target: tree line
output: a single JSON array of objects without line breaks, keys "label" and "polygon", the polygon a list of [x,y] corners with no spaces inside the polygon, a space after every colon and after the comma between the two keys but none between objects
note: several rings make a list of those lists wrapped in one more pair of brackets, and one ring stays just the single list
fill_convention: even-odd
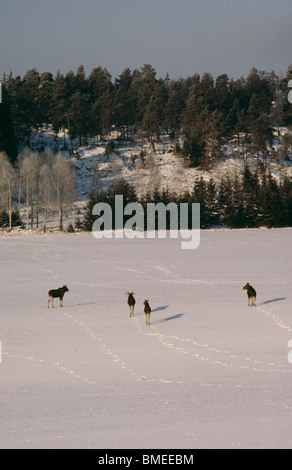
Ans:
[{"label": "tree line", "polygon": [[[72,70],[65,75],[59,72],[54,76],[49,72],[40,73],[35,69],[31,69],[23,76],[13,77],[12,73],[3,76],[3,102],[0,108],[0,149],[6,152],[14,163],[17,157],[17,143],[22,142],[29,145],[29,136],[33,129],[52,124],[55,133],[67,128],[71,139],[79,139],[80,143],[90,137],[102,138],[110,133],[113,126],[118,130],[122,140],[144,135],[154,147],[163,129],[173,141],[175,151],[179,151],[188,158],[192,166],[208,169],[222,156],[223,142],[235,137],[241,145],[244,153],[248,146],[252,146],[254,152],[266,159],[273,139],[271,124],[275,127],[292,124],[292,111],[287,99],[287,85],[292,76],[292,65],[289,66],[285,77],[279,77],[274,71],[268,73],[252,68],[246,78],[242,77],[236,80],[223,73],[215,79],[208,71],[202,75],[196,74],[185,79],[172,80],[168,75],[163,79],[157,79],[155,69],[149,64],[145,64],[141,69],[132,71],[127,67],[114,81],[106,69],[100,66],[93,69],[87,78],[82,64],[74,74]],[[291,150],[290,140],[287,144]]]},{"label": "tree line", "polygon": [[[202,176],[197,176],[191,191],[178,195],[168,189],[162,190],[156,186],[149,185],[149,191],[139,196],[133,186],[121,178],[117,180],[105,190],[93,185],[83,218],[77,217],[74,226],[70,225],[70,231],[80,230],[91,231],[96,217],[92,213],[93,206],[99,202],[108,203],[112,209],[114,229],[115,213],[115,195],[123,195],[124,207],[130,202],[140,202],[147,217],[147,203],[173,203],[177,205],[179,215],[180,203],[189,203],[189,228],[192,228],[191,203],[200,203],[200,222],[201,228],[220,226],[231,228],[284,227],[292,226],[292,179],[286,173],[277,178],[262,165],[253,172],[246,163],[241,173],[225,173],[215,181],[211,176],[208,180]],[[40,215],[42,215],[43,228],[45,232],[50,215],[58,209],[60,230],[64,230],[64,217],[76,199],[75,184],[75,168],[71,160],[59,154],[55,157],[49,149],[37,154],[26,147],[19,157],[14,167],[5,153],[0,151],[0,199],[1,205],[0,226],[11,228],[23,224],[19,216],[21,204],[25,207],[26,228],[40,228]],[[128,219],[124,214],[124,224]],[[143,225],[147,227],[146,217]],[[169,229],[169,217],[167,221]]]},{"label": "tree line", "polygon": [[[147,230],[147,203],[157,204],[163,202],[166,206],[170,203],[176,203],[179,215],[180,203],[189,203],[189,228],[192,229],[192,220],[191,203],[200,203],[200,228],[206,228],[223,226],[229,228],[288,227],[292,226],[292,179],[285,174],[279,182],[269,171],[253,172],[246,163],[241,174],[235,174],[225,173],[216,183],[212,177],[207,181],[203,176],[197,177],[191,191],[179,196],[168,190],[161,191],[157,189],[148,193],[139,199],[134,187],[123,179],[114,183],[105,191],[92,190],[86,208],[85,214],[82,220],[78,217],[75,222],[75,226],[70,229],[90,231],[96,218],[92,213],[93,206],[100,202],[107,203],[111,207],[113,216],[113,230],[115,226],[115,195],[123,195],[124,209],[127,204],[138,201],[143,207],[145,219],[144,226]],[[123,226],[131,216],[124,215]],[[167,228],[170,228],[170,220],[168,216],[167,221]]]},{"label": "tree line", "polygon": [[[63,217],[75,197],[75,170],[70,158],[62,158],[61,154],[53,155],[47,148],[35,153],[29,147],[31,133],[36,129],[51,126],[55,132],[68,131],[71,140],[78,139],[80,144],[85,143],[88,138],[104,139],[109,136],[113,128],[118,131],[120,140],[148,139],[154,150],[162,132],[168,135],[175,151],[192,166],[208,171],[223,155],[223,144],[233,139],[237,140],[245,166],[245,172],[241,175],[225,175],[216,185],[212,179],[207,182],[203,177],[195,180],[193,192],[178,198],[166,190],[147,195],[142,202],[201,202],[201,227],[208,227],[218,224],[230,227],[291,226],[291,179],[285,177],[278,181],[269,172],[266,163],[275,138],[273,131],[292,124],[292,105],[287,101],[288,82],[292,77],[292,65],[288,67],[285,77],[252,69],[246,78],[231,79],[225,74],[215,78],[208,71],[201,76],[197,74],[185,79],[171,80],[168,75],[163,79],[157,79],[155,69],[146,63],[140,70],[125,69],[114,81],[105,68],[97,67],[86,77],[83,66],[64,75],[58,72],[55,77],[50,72],[40,73],[35,69],[30,70],[22,77],[13,77],[12,73],[3,76],[3,98],[0,108],[0,213],[0,225],[12,226],[20,223],[19,214],[21,202],[26,208],[26,227],[39,227],[39,213],[44,214],[44,230],[51,208],[57,206],[59,214],[59,228],[63,230]],[[278,137],[281,144],[281,157],[288,160],[292,150],[291,133],[281,137],[279,131]],[[90,197],[84,221],[77,220],[75,228],[88,229],[92,220],[89,214],[93,201],[100,200],[100,193]],[[259,156],[256,174],[252,173],[247,166],[247,153]],[[101,196],[113,206],[113,195],[118,188],[112,187]],[[130,193],[137,200],[135,190],[131,186]],[[19,155],[19,147],[24,148]]]}]

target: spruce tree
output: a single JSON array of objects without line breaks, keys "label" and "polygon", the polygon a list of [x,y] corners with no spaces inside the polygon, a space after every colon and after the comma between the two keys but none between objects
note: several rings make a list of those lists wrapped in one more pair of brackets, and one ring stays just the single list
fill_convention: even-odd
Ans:
[{"label": "spruce tree", "polygon": [[219,183],[218,194],[218,202],[220,222],[224,225],[228,227],[232,227],[233,210],[232,187],[232,181],[230,175],[226,173],[221,179]]},{"label": "spruce tree", "polygon": [[270,172],[267,175],[263,174],[260,194],[260,198],[262,207],[262,225],[263,225],[269,228],[276,227],[280,227],[284,225],[285,215],[285,209],[280,188],[276,180]]},{"label": "spruce tree", "polygon": [[281,192],[283,200],[284,220],[284,225],[287,226],[291,227],[292,225],[292,178],[285,175],[285,176],[281,184]]},{"label": "spruce tree", "polygon": [[219,224],[219,215],[218,198],[216,185],[212,177],[208,182],[207,185],[207,189],[206,202],[208,210],[209,218],[209,224],[210,226]]},{"label": "spruce tree", "polygon": [[89,198],[87,204],[86,203],[85,213],[81,223],[82,230],[87,231],[91,231],[92,229],[93,224],[96,219],[96,216],[93,216],[92,211],[94,205],[99,202],[99,200],[97,192],[92,189],[91,189],[89,194]]},{"label": "spruce tree", "polygon": [[257,227],[259,222],[259,182],[256,174],[252,173],[247,163],[244,167],[242,181],[242,186],[244,209],[244,219],[246,227]]},{"label": "spruce tree", "polygon": [[191,198],[192,202],[201,204],[200,205],[200,224],[201,228],[205,228],[209,226],[210,220],[210,211],[208,206],[207,189],[207,184],[204,179],[202,175],[201,177],[196,179],[194,184],[193,193],[192,197]]}]

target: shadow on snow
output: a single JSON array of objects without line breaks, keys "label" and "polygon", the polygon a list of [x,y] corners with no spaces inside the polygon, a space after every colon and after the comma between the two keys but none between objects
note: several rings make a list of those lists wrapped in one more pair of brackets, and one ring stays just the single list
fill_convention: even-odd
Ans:
[{"label": "shadow on snow", "polygon": [[286,299],[285,297],[280,297],[282,298],[277,298],[265,301],[260,304],[263,305],[269,304],[275,302],[282,301]]}]

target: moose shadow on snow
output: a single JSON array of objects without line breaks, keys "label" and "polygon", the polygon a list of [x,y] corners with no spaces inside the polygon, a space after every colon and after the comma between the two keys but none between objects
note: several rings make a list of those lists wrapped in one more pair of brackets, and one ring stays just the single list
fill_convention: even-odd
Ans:
[{"label": "moose shadow on snow", "polygon": [[155,312],[167,309],[169,306],[170,305],[165,305],[163,306],[157,307],[154,309],[152,309],[152,312]]},{"label": "moose shadow on snow", "polygon": [[185,314],[181,313],[179,314],[178,314],[164,318],[164,319],[157,320],[152,322],[154,324],[162,323],[165,322],[178,319],[180,318]]},{"label": "moose shadow on snow", "polygon": [[66,307],[76,307],[80,306],[93,305],[98,303],[98,301],[92,301],[92,302],[76,303],[74,303],[66,305]]},{"label": "moose shadow on snow", "polygon": [[274,302],[283,301],[287,299],[284,297],[279,297],[281,298],[276,298],[262,302],[261,305],[264,305],[269,304]]},{"label": "moose shadow on snow", "polygon": [[[156,324],[165,322],[178,319],[184,315],[185,314],[182,313],[174,315],[161,319],[152,321],[151,324]],[[151,314],[157,312],[165,310],[170,306],[168,305],[164,305],[155,308],[151,310]],[[137,316],[141,315],[142,316],[146,315],[144,313],[144,312],[142,313],[138,313]],[[151,318],[153,318],[152,316]],[[135,315],[136,317],[136,314]]]},{"label": "moose shadow on snow", "polygon": [[[163,305],[165,306],[161,306],[151,309],[151,313],[152,313],[164,310],[168,308],[170,306],[168,305]],[[146,314],[143,312],[139,313],[135,313],[135,316],[143,316]]]},{"label": "moose shadow on snow", "polygon": [[[174,315],[158,320],[153,321],[152,323],[155,324],[161,323],[169,321],[178,319],[184,315],[184,314],[180,313],[182,314],[178,314]],[[166,306],[160,306],[153,309],[151,313],[161,311],[166,309],[170,306],[168,305],[164,305]]]}]

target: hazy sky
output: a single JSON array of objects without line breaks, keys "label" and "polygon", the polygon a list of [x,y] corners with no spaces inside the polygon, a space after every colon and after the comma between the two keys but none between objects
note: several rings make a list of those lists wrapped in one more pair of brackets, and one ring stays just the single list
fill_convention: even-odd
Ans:
[{"label": "hazy sky", "polygon": [[58,70],[64,75],[72,69],[75,73],[79,65],[83,65],[87,76],[97,65],[106,68],[114,80],[126,68],[139,69],[146,63],[154,66],[158,78],[164,78],[168,72],[171,79],[186,78],[196,73],[210,72],[216,77],[224,72],[234,78],[247,75],[252,67],[269,72],[274,70],[285,75],[288,65],[292,63],[292,0],[0,0],[0,74],[12,72],[14,76],[23,75],[30,69],[35,68],[41,73],[47,71],[55,75]]}]

